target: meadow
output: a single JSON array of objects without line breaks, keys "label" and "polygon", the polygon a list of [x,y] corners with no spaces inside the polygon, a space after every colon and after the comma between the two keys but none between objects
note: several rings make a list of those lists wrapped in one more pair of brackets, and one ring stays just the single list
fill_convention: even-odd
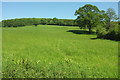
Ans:
[{"label": "meadow", "polygon": [[8,28],[10,27],[4,28],[3,27],[3,31],[2,36],[3,34],[2,43],[2,72],[4,78],[117,78],[118,76],[118,42],[116,41],[101,39],[96,39],[96,34],[87,34],[87,31],[86,31],[82,29],[80,31],[79,27],[58,26],[52,25],[38,25],[37,27],[33,26],[18,27]]}]

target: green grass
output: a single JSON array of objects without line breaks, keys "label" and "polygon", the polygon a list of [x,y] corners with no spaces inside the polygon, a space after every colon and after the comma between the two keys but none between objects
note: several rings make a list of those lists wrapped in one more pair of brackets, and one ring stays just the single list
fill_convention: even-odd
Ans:
[{"label": "green grass", "polygon": [[117,72],[118,70],[118,66],[117,68],[118,62],[118,42],[109,40],[95,39],[90,39],[92,38],[96,38],[95,34],[90,35],[88,34],[77,34],[70,32],[66,32],[69,30],[79,30],[79,28],[77,27],[56,26],[51,25],[40,25],[37,27],[30,26],[15,28],[3,28],[3,52],[2,56],[3,68],[3,77],[6,78],[117,78],[118,74]]},{"label": "green grass", "polygon": [[[0,27],[0,79],[2,76],[2,27]],[[0,26],[1,26],[1,25],[0,24]]]}]

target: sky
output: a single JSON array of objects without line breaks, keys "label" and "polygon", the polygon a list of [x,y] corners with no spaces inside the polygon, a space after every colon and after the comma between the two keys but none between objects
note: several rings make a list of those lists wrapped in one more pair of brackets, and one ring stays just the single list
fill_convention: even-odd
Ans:
[{"label": "sky", "polygon": [[55,17],[61,19],[74,19],[77,17],[74,14],[76,10],[85,5],[86,4],[91,4],[96,6],[101,10],[105,10],[105,11],[109,8],[113,8],[117,14],[118,12],[118,3],[116,2],[2,2],[2,20],[8,19],[21,18],[53,18]]},{"label": "sky", "polygon": [[3,2],[118,2],[120,0],[0,0]]}]

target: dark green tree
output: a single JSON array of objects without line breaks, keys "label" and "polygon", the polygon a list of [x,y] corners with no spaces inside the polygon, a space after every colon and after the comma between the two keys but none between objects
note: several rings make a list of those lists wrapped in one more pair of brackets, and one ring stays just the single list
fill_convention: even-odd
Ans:
[{"label": "dark green tree", "polygon": [[40,21],[38,19],[34,18],[33,19],[32,23],[35,27],[36,26],[40,24]]},{"label": "dark green tree", "polygon": [[86,6],[81,7],[77,10],[76,10],[75,14],[77,17],[76,21],[79,27],[87,27],[89,29],[89,33],[93,32],[92,31],[92,28],[97,26],[97,24],[101,23],[99,22],[103,20],[101,14],[103,11],[100,11],[96,6],[89,4],[84,5]]}]

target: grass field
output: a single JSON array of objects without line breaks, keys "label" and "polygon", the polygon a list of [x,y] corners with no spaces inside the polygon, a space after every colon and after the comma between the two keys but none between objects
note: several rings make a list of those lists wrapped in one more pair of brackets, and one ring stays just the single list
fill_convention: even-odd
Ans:
[{"label": "grass field", "polygon": [[118,42],[109,40],[95,39],[97,35],[93,34],[88,34],[84,31],[79,32],[78,30],[81,30],[77,27],[56,26],[50,25],[40,25],[37,27],[30,26],[15,28],[3,28],[3,52],[2,57],[3,77],[10,78],[10,77],[15,78],[117,78],[118,74],[117,72],[118,70]]},{"label": "grass field", "polygon": [[[0,78],[2,78],[2,27],[1,27],[0,28]],[[0,27],[1,25],[0,23]]]}]

